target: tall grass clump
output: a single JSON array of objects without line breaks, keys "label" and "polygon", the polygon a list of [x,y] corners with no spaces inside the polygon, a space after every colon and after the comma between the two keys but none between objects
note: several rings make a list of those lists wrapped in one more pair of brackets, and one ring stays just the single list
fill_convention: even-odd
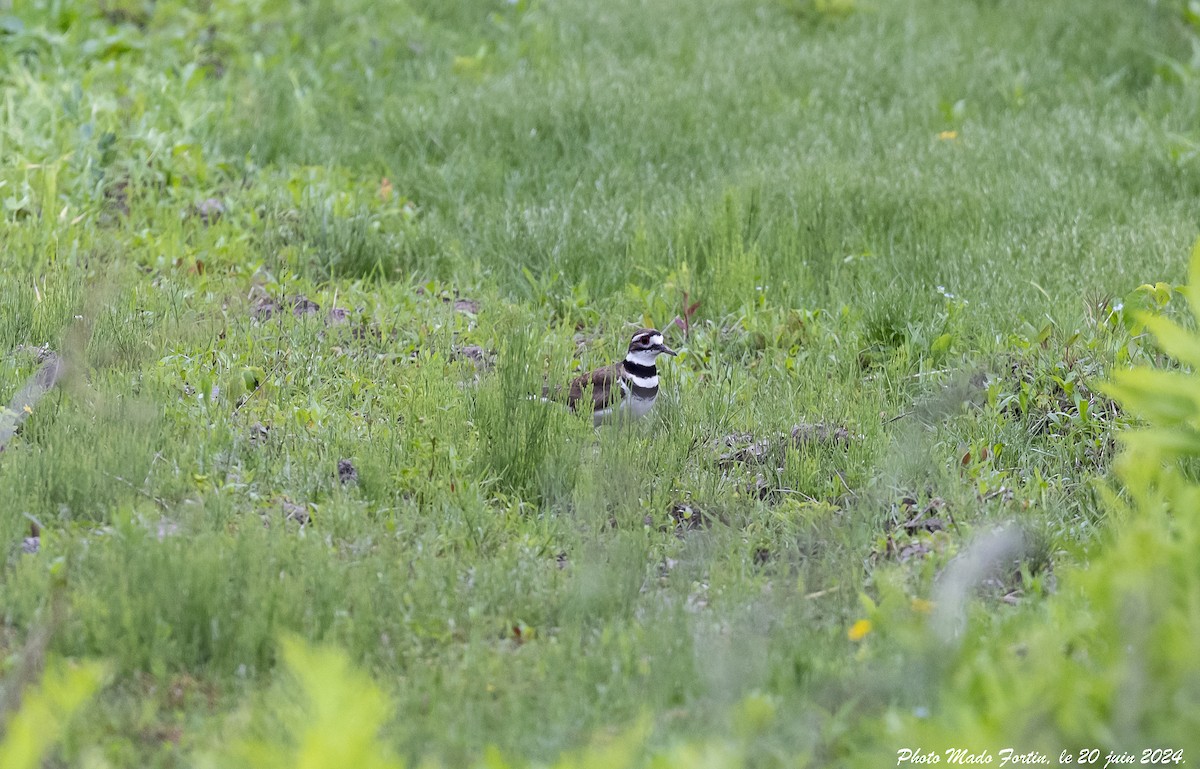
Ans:
[{"label": "tall grass clump", "polygon": [[494,379],[481,385],[474,401],[473,421],[479,434],[479,473],[502,494],[530,501],[541,500],[545,493],[557,487],[569,489],[573,484],[568,477],[572,465],[554,461],[564,454],[565,427],[570,417],[564,406],[542,398],[544,387],[548,398],[553,397],[556,384],[543,381],[540,345],[542,336],[532,330],[509,332],[498,354],[499,364]]}]

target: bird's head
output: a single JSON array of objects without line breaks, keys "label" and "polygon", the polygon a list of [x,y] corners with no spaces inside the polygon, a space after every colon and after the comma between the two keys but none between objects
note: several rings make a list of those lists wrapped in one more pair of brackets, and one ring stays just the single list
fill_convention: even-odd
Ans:
[{"label": "bird's head", "polygon": [[634,361],[643,365],[653,365],[655,358],[661,354],[676,356],[676,352],[665,344],[663,335],[657,329],[641,329],[633,335],[629,347],[629,355]]}]

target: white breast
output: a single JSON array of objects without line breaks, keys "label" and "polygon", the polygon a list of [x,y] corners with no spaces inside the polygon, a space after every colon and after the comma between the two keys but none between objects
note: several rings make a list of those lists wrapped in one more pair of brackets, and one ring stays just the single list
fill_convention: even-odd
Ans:
[{"label": "white breast", "polygon": [[649,398],[642,398],[630,397],[625,399],[622,404],[634,418],[641,418],[651,410],[656,400],[656,396]]},{"label": "white breast", "polygon": [[650,398],[638,398],[633,396],[631,389],[623,380],[620,384],[623,396],[618,404],[613,407],[598,410],[593,412],[594,425],[598,427],[602,424],[616,420],[631,419],[639,419],[646,415],[654,405],[657,395]]}]

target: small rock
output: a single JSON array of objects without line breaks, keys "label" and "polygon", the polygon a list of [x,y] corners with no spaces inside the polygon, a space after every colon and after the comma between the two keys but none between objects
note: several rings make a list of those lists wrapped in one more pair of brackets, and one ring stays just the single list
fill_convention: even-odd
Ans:
[{"label": "small rock", "polygon": [[464,359],[469,360],[474,363],[477,368],[483,370],[489,370],[494,366],[495,354],[477,345],[467,345],[465,346],[456,346],[452,348],[452,357],[455,359]]},{"label": "small rock", "polygon": [[745,489],[746,493],[761,500],[767,500],[775,494],[775,490],[773,486],[762,473],[756,473],[754,479],[746,484]]},{"label": "small rock", "polygon": [[263,321],[267,320],[274,316],[280,309],[279,303],[270,297],[264,295],[253,300],[251,307],[251,314],[256,320]]},{"label": "small rock", "polygon": [[250,426],[248,439],[251,445],[257,446],[266,443],[269,437],[270,428],[259,422],[256,422]]},{"label": "small rock", "polygon": [[337,464],[337,473],[340,483],[345,485],[358,482],[358,475],[357,470],[350,459],[340,459]]},{"label": "small rock", "polygon": [[40,536],[31,536],[23,539],[22,544],[22,552],[28,554],[35,554],[39,552],[40,548]]},{"label": "small rock", "polygon": [[307,525],[311,520],[310,512],[307,506],[295,503],[284,498],[281,502],[282,510],[285,516],[285,520],[294,520],[302,526]]},{"label": "small rock", "polygon": [[302,295],[299,295],[292,298],[293,314],[297,317],[301,317],[308,314],[314,314],[319,312],[320,308],[319,304]]},{"label": "small rock", "polygon": [[195,212],[205,225],[213,224],[225,213],[226,208],[223,202],[216,198],[208,198],[195,205]]},{"label": "small rock", "polygon": [[34,379],[38,387],[48,390],[56,385],[62,378],[66,371],[66,365],[62,358],[51,351],[43,360],[41,367],[35,374]]}]

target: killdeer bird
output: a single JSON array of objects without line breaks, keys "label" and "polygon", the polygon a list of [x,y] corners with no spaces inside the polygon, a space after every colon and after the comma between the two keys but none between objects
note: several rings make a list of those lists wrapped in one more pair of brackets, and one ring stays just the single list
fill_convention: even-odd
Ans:
[{"label": "killdeer bird", "polygon": [[659,382],[655,360],[659,354],[678,354],[664,343],[663,335],[655,329],[641,329],[633,335],[624,359],[617,363],[583,374],[572,381],[566,395],[566,404],[573,412],[586,405],[586,395],[590,392],[594,425],[598,426],[608,421],[625,418],[640,418],[650,411],[656,400]]}]

